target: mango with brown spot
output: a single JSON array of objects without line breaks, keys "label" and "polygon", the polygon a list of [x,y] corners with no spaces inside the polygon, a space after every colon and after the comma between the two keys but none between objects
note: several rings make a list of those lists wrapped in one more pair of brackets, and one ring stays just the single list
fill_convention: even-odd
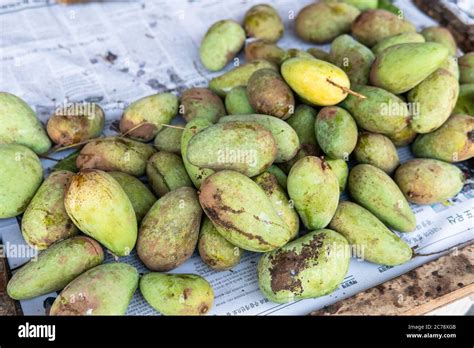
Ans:
[{"label": "mango with brown spot", "polygon": [[276,10],[271,6],[267,4],[259,4],[252,7],[246,12],[243,23],[244,28],[248,37],[264,40],[268,42],[276,42],[283,36],[284,30],[284,25]]},{"label": "mango with brown spot", "polygon": [[183,92],[180,99],[180,112],[187,122],[195,118],[204,118],[215,124],[220,117],[225,115],[226,111],[223,102],[220,97],[210,90],[206,88],[190,88]]}]

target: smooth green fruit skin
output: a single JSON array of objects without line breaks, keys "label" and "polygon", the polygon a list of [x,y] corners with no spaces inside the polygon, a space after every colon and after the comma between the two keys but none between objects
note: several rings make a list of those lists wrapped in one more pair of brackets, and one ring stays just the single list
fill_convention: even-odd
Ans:
[{"label": "smooth green fruit skin", "polygon": [[474,82],[474,52],[469,52],[462,56],[458,59],[458,63],[460,68],[460,83],[463,84],[473,84]]},{"label": "smooth green fruit skin", "polygon": [[108,263],[92,268],[75,279],[67,285],[54,302],[51,308],[50,315],[54,316],[61,315],[71,316],[74,315],[82,316],[89,315],[124,315],[131,300],[138,286],[139,276],[138,272],[133,266],[123,263]]},{"label": "smooth green fruit skin", "polygon": [[272,174],[275,176],[278,183],[286,192],[287,186],[287,176],[285,172],[276,165],[271,165],[267,170],[267,172]]},{"label": "smooth green fruit skin", "polygon": [[105,172],[98,170],[89,170],[80,172],[73,177],[65,194],[64,202],[67,213],[76,226],[84,233],[95,239],[105,246],[117,256],[125,256],[130,254],[134,247],[137,237],[137,221],[133,207],[127,195],[118,182],[111,176]]},{"label": "smooth green fruit skin", "polygon": [[214,270],[221,271],[231,269],[239,263],[243,252],[240,248],[230,243],[222,236],[220,234],[209,219],[210,218],[205,217],[201,226],[198,244],[198,250],[201,258],[204,263]]},{"label": "smooth green fruit skin", "polygon": [[0,219],[14,217],[24,212],[41,183],[43,179],[43,171],[40,160],[35,153],[26,146],[13,144],[0,145]]},{"label": "smooth green fruit skin", "polygon": [[209,127],[194,135],[189,142],[187,152],[187,158],[191,164],[203,168],[209,168],[215,170],[227,169],[237,171],[251,177],[259,174],[265,171],[275,160],[277,153],[277,146],[271,132],[262,126],[254,122],[223,122]]},{"label": "smooth green fruit skin", "polygon": [[226,111],[223,102],[220,97],[210,90],[206,88],[190,88],[183,92],[180,99],[180,111],[183,115],[183,118],[188,122],[195,118],[204,118],[214,123],[222,116],[226,114]]},{"label": "smooth green fruit skin", "polygon": [[277,70],[276,65],[268,61],[264,60],[255,60],[239,66],[227,72],[220,76],[213,78],[209,83],[209,89],[221,97],[225,97],[227,93],[235,87],[240,86],[247,86],[248,81],[254,72],[260,69],[268,68],[272,69]]},{"label": "smooth green fruit skin", "polygon": [[284,30],[284,25],[276,10],[272,6],[265,4],[260,4],[254,6],[247,11],[244,18],[243,25],[246,33],[248,37],[252,37],[270,42],[276,42],[283,36]]},{"label": "smooth green fruit skin", "polygon": [[453,75],[446,70],[442,69],[438,69],[422,82],[409,92],[408,97],[408,101],[414,105],[419,105],[419,112],[413,116],[410,127],[418,133],[429,133],[437,129],[445,123],[455,106],[459,92],[459,86],[458,82]]},{"label": "smooth green fruit skin", "polygon": [[354,152],[354,156],[358,163],[370,164],[382,170],[388,174],[392,173],[400,163],[397,151],[391,140],[387,137],[381,134],[365,132],[360,135]]},{"label": "smooth green fruit skin", "polygon": [[428,42],[426,43],[409,43],[396,45],[388,48],[378,55],[372,66],[370,76],[370,81],[372,85],[382,88],[395,94],[400,94],[410,90],[424,80],[444,63],[448,56],[448,49],[444,46],[437,43]]},{"label": "smooth green fruit skin", "polygon": [[289,173],[287,186],[289,195],[292,200],[299,215],[304,225],[310,230],[323,228],[327,226],[333,215],[337,207],[339,196],[339,183],[337,177],[327,164],[317,157],[311,156],[307,156],[299,160],[294,164]]},{"label": "smooth green fruit skin", "polygon": [[460,87],[458,99],[452,114],[463,114],[467,115],[474,116],[474,83],[470,84],[461,85]]},{"label": "smooth green fruit skin", "polygon": [[378,0],[341,0],[344,2],[353,6],[357,8],[361,11],[363,11],[371,9],[376,9],[378,6]]},{"label": "smooth green fruit skin", "polygon": [[462,190],[465,178],[463,172],[456,166],[442,161],[431,159],[413,159],[402,164],[395,173],[394,178],[407,200],[413,203],[424,205],[442,202],[455,196]]},{"label": "smooth green fruit skin", "polygon": [[421,35],[424,37],[427,42],[434,42],[439,43],[445,46],[449,50],[449,55],[454,56],[457,51],[457,45],[455,40],[453,36],[449,30],[445,28],[441,27],[427,27],[421,31]]},{"label": "smooth green fruit skin", "polygon": [[69,184],[74,173],[66,171],[56,171],[49,175],[42,184],[31,201],[22,218],[21,227],[23,237],[29,245],[39,250],[45,249],[55,242],[71,237],[78,234],[79,230],[72,222],[68,215],[64,206],[64,192]]},{"label": "smooth green fruit skin", "polygon": [[387,37],[383,39],[378,43],[372,47],[372,52],[376,55],[378,55],[386,49],[392,46],[400,44],[409,43],[420,43],[425,42],[425,38],[422,35],[415,32],[407,32]]},{"label": "smooth green fruit skin", "polygon": [[408,124],[406,127],[399,131],[391,134],[387,134],[387,136],[392,142],[396,147],[401,147],[406,146],[412,143],[415,138],[416,138],[417,134]]},{"label": "smooth green fruit skin", "polygon": [[444,69],[447,71],[459,82],[460,78],[460,71],[457,58],[452,56],[449,56],[446,60],[440,67],[440,69]]},{"label": "smooth green fruit skin", "polygon": [[0,144],[16,144],[23,145],[33,150],[35,153],[40,154],[47,152],[51,146],[51,142],[33,110],[21,99],[12,94],[5,92],[0,92],[0,125]]},{"label": "smooth green fruit skin", "polygon": [[201,43],[199,52],[202,64],[210,71],[218,71],[224,68],[236,55],[240,51],[244,44],[246,35],[244,29],[236,22],[232,20],[222,20],[213,24],[206,33]]},{"label": "smooth green fruit skin", "polygon": [[474,156],[474,142],[472,137],[474,130],[474,117],[466,115],[452,115],[440,128],[433,132],[428,134],[419,135],[416,139],[412,146],[412,151],[416,157],[439,159],[446,162],[457,162],[467,160]]},{"label": "smooth green fruit skin", "polygon": [[75,173],[79,172],[76,163],[77,158],[80,154],[80,150],[76,150],[58,162],[53,166],[52,171],[69,171]]},{"label": "smooth green fruit skin", "polygon": [[8,295],[12,298],[18,300],[24,300],[46,294],[63,289],[69,283],[78,276],[84,272],[102,263],[104,258],[103,250],[97,242],[90,238],[83,236],[78,236],[56,243],[46,250],[39,254],[38,258],[29,262],[14,274],[8,283],[7,288]]},{"label": "smooth green fruit skin", "polygon": [[[125,110],[120,121],[120,130],[122,134],[126,133],[130,136],[138,140],[145,142],[151,141],[162,127],[162,124],[169,124],[172,119],[178,114],[178,98],[174,95],[170,93],[159,93],[142,98],[130,104]],[[142,123],[148,123],[139,127],[132,131],[130,131]]]},{"label": "smooth green fruit skin", "polygon": [[157,201],[156,197],[144,183],[135,177],[125,173],[119,172],[108,172],[119,184],[125,192],[129,199],[132,205],[135,212],[136,218],[138,223],[140,223],[153,204]]},{"label": "smooth green fruit skin", "polygon": [[311,232],[279,249],[263,255],[259,261],[257,270],[259,287],[265,297],[274,302],[284,303],[299,299],[313,298],[322,296],[330,293],[337,289],[347,273],[350,260],[349,245],[346,239],[339,234],[329,229],[324,229]]},{"label": "smooth green fruit skin", "polygon": [[331,44],[330,59],[331,62],[339,67],[346,72],[352,84],[360,84],[364,85],[367,84],[369,77],[370,69],[375,57],[371,50],[358,42],[349,35],[345,34],[336,38]]},{"label": "smooth green fruit skin", "polygon": [[196,192],[193,188],[187,187],[182,187],[168,193],[159,199],[153,206],[144,218],[140,227],[139,236],[137,244],[137,252],[140,259],[149,269],[156,271],[168,271],[177,267],[183,263],[191,256],[195,249],[198,239],[202,211],[198,201]]},{"label": "smooth green fruit skin", "polygon": [[359,248],[364,259],[377,264],[393,266],[408,262],[412,257],[412,250],[409,245],[389,229],[375,216],[363,207],[348,201],[341,202],[329,226],[332,229],[338,232],[346,238],[350,244]]},{"label": "smooth green fruit skin", "polygon": [[225,97],[225,105],[228,115],[243,114],[254,114],[255,111],[250,103],[247,92],[247,88],[243,86],[237,86],[232,89]]},{"label": "smooth green fruit skin", "polygon": [[292,159],[296,154],[300,145],[297,133],[285,122],[273,116],[254,114],[248,115],[236,115],[226,116],[220,119],[219,123],[238,122],[253,122],[258,124],[271,132],[276,144],[277,150],[275,161],[275,163],[281,163]]},{"label": "smooth green fruit skin", "polygon": [[339,107],[333,106],[335,107],[325,107],[321,109],[317,116],[314,127],[317,140],[320,147],[324,153],[333,158],[347,159],[354,149],[357,142],[358,132],[356,123],[350,114],[345,110]]},{"label": "smooth green fruit skin", "polygon": [[175,126],[183,128],[183,129],[167,127],[163,127],[158,133],[155,138],[154,142],[154,146],[160,151],[172,152],[179,155],[181,152],[181,141],[183,130],[186,125],[182,124],[176,124]]},{"label": "smooth green fruit skin", "polygon": [[348,96],[341,105],[344,108],[349,111],[359,127],[374,133],[391,134],[400,131],[408,125],[410,118],[410,113],[405,102],[397,96],[380,88],[368,86],[352,86],[353,90],[367,97],[365,100],[352,95]]},{"label": "smooth green fruit skin", "polygon": [[193,184],[187,173],[182,160],[180,156],[169,152],[161,151],[150,157],[147,164],[146,171],[149,182],[155,194],[160,197],[171,191],[181,187],[192,187]]},{"label": "smooth green fruit skin", "polygon": [[204,211],[221,235],[231,243],[243,249],[258,252],[267,252],[285,245],[291,239],[291,233],[288,227],[280,217],[263,190],[255,182],[244,175],[234,171],[222,170],[208,177],[201,186],[199,200]]},{"label": "smooth green fruit skin", "polygon": [[255,60],[266,60],[271,62],[277,65],[280,65],[285,55],[285,50],[284,50],[275,44],[262,40],[258,40],[247,43],[245,47],[245,61],[248,62]]},{"label": "smooth green fruit skin", "polygon": [[326,161],[329,166],[336,176],[338,180],[339,185],[339,189],[341,193],[345,190],[346,185],[349,172],[348,166],[346,161],[342,159],[334,159],[326,158]]},{"label": "smooth green fruit skin", "polygon": [[416,219],[407,201],[397,185],[385,172],[378,168],[368,164],[359,164],[351,169],[348,180],[348,187],[351,197],[358,203],[367,209],[389,227],[401,232],[408,232],[413,231],[416,227]]},{"label": "smooth green fruit skin", "polygon": [[174,274],[148,273],[141,278],[140,283],[140,290],[146,301],[155,309],[164,315],[186,316],[189,315],[204,315],[211,309],[214,299],[214,294],[211,285],[203,278],[197,275],[189,274]]},{"label": "smooth green fruit skin", "polygon": [[296,106],[295,112],[290,118],[286,120],[289,125],[294,129],[298,136],[301,145],[305,144],[312,145],[318,147],[315,133],[314,128],[317,112],[313,107],[303,104]]},{"label": "smooth green fruit skin", "polygon": [[151,145],[145,144],[128,138],[116,136],[100,138],[87,143],[81,150],[79,155],[76,160],[76,164],[79,170],[92,169],[97,169],[105,171],[119,171],[136,176],[143,176],[145,172],[147,161],[156,151]]}]

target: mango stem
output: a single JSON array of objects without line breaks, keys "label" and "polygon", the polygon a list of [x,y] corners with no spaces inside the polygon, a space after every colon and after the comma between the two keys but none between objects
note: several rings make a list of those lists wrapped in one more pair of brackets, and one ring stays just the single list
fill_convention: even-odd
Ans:
[{"label": "mango stem", "polygon": [[342,90],[346,93],[350,94],[362,99],[367,99],[367,97],[348,88],[340,85],[328,78],[326,78],[326,81],[336,87],[341,89]]}]

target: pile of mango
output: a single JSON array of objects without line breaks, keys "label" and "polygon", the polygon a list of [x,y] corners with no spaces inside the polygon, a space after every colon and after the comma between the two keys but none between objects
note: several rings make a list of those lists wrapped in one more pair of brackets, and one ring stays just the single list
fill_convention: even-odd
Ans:
[{"label": "pile of mango", "polygon": [[[353,247],[363,251],[364,260],[381,265],[400,265],[415,257],[410,246],[393,231],[410,232],[416,230],[416,219],[409,203],[432,204],[454,197],[463,189],[464,175],[454,163],[471,159],[474,154],[474,52],[457,59],[457,45],[448,30],[434,26],[417,33],[414,25],[398,14],[377,7],[379,1],[320,1],[301,9],[294,22],[296,34],[303,40],[317,44],[331,43],[330,53],[316,47],[306,50],[280,48],[276,43],[284,34],[283,22],[274,7],[258,4],[247,11],[242,25],[229,19],[213,24],[204,37],[199,51],[203,67],[216,72],[233,63],[235,67],[210,81],[208,88],[195,87],[185,90],[180,97],[167,92],[144,97],[128,105],[119,123],[120,135],[103,137],[105,114],[97,104],[55,111],[44,129],[32,109],[19,97],[0,92],[0,219],[22,215],[21,228],[25,242],[42,252],[14,274],[8,285],[8,295],[21,300],[61,290],[50,311],[51,315],[97,315],[124,314],[137,286],[149,304],[164,315],[196,315],[208,313],[215,298],[210,284],[199,275],[166,273],[183,264],[197,249],[204,263],[218,272],[236,267],[245,250],[262,254],[257,269],[260,289],[266,298],[279,303],[329,294],[337,288],[346,275]],[[44,180],[40,157],[71,146],[79,149],[59,162]],[[120,262],[104,263],[104,247],[117,258],[135,253],[151,272],[140,277],[135,267]],[[400,164],[397,147],[410,145],[415,159]],[[340,201],[340,195],[347,188],[351,201]],[[241,65],[237,55],[244,47],[246,62]],[[185,121],[169,125],[178,113]],[[399,11],[381,1],[380,5],[392,11]]]}]

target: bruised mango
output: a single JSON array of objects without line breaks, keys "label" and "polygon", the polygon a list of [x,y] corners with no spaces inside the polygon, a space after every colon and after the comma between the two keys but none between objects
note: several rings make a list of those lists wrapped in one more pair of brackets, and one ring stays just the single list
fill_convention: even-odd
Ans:
[{"label": "bruised mango", "polygon": [[285,50],[284,50],[275,44],[264,40],[258,40],[247,43],[245,47],[245,59],[247,63],[253,60],[263,59],[273,63],[277,65],[280,65],[285,55]]},{"label": "bruised mango", "polygon": [[358,203],[367,209],[388,226],[402,232],[409,232],[414,230],[416,226],[416,219],[408,203],[396,183],[382,170],[374,166],[367,164],[359,164],[351,169],[349,174],[348,185],[349,191],[353,199]]},{"label": "bruised mango", "polygon": [[397,151],[391,140],[387,137],[381,134],[365,132],[360,134],[358,140],[357,145],[354,151],[354,156],[358,163],[370,164],[382,170],[388,174],[392,173],[400,163]]},{"label": "bruised mango", "polygon": [[171,152],[177,154],[181,154],[181,141],[182,135],[184,128],[184,124],[179,123],[171,127],[163,127],[158,133],[155,138],[154,142],[154,146],[160,151],[164,151]]},{"label": "bruised mango", "polygon": [[191,120],[198,117],[205,118],[214,124],[222,116],[226,114],[223,102],[220,97],[207,88],[192,88],[186,90],[182,93],[181,100],[180,111],[183,115],[184,119],[189,122]]},{"label": "bruised mango", "polygon": [[220,234],[231,243],[243,249],[258,252],[266,252],[280,247],[286,244],[291,238],[291,232],[286,224],[280,217],[265,193],[259,185],[244,175],[234,171],[222,170],[208,177],[201,186],[199,200],[204,211]]},{"label": "bruised mango", "polygon": [[346,161],[342,159],[336,159],[326,158],[326,161],[329,166],[336,176],[338,180],[340,193],[341,191],[342,193],[345,189],[349,172],[348,166]]},{"label": "bruised mango", "polygon": [[425,38],[422,35],[415,32],[407,32],[387,37],[383,39],[379,42],[372,48],[372,52],[376,55],[378,55],[383,51],[388,48],[395,45],[407,43],[418,43],[425,42]]},{"label": "bruised mango", "polygon": [[410,126],[408,126],[397,132],[391,134],[387,134],[387,136],[392,142],[396,147],[402,147],[408,145],[413,142],[414,139],[416,138],[417,134]]},{"label": "bruised mango", "polygon": [[427,42],[436,42],[441,44],[445,46],[448,50],[450,55],[453,56],[457,53],[457,45],[455,40],[453,36],[449,30],[445,28],[433,26],[434,27],[428,27],[422,30],[421,34]]},{"label": "bruised mango", "polygon": [[124,263],[110,263],[97,266],[89,270],[78,277],[68,284],[56,299],[53,304],[50,311],[50,315],[54,316],[65,315],[69,316],[76,315],[80,316],[89,315],[124,315],[136,289],[138,286],[139,276],[138,272],[134,267]]},{"label": "bruised mango", "polygon": [[458,62],[460,70],[460,83],[463,84],[473,84],[474,82],[474,52],[469,52],[459,58]]},{"label": "bruised mango", "polygon": [[31,246],[39,250],[47,249],[51,244],[78,234],[79,230],[72,222],[68,215],[64,206],[64,193],[65,189],[69,184],[74,173],[66,171],[56,171],[49,175],[40,187],[33,198],[24,214],[21,225],[22,234],[26,242]]},{"label": "bruised mango", "polygon": [[330,293],[336,289],[343,280],[347,273],[350,260],[349,245],[346,239],[339,234],[329,229],[315,230],[298,239],[289,243],[281,248],[263,255],[258,264],[257,270],[259,287],[265,297],[274,302],[284,303],[299,299],[319,297]]},{"label": "bruised mango", "polygon": [[337,210],[330,224],[330,228],[342,234],[348,241],[352,245],[360,249],[361,256],[366,260],[377,264],[393,266],[408,262],[412,257],[412,250],[409,245],[389,229],[374,215],[364,208],[354,203],[348,201],[340,202]]},{"label": "bruised mango", "polygon": [[458,99],[452,114],[463,114],[467,115],[474,116],[474,83],[470,84],[466,84],[460,86]]},{"label": "bruised mango", "polygon": [[194,315],[204,315],[211,309],[214,299],[214,294],[211,285],[203,278],[197,275],[191,274],[174,274],[148,273],[140,279],[140,291],[147,302],[155,309],[164,315],[173,315],[177,316]]},{"label": "bruised mango", "polygon": [[252,7],[246,12],[244,19],[243,24],[247,37],[251,37],[264,40],[268,42],[276,42],[283,36],[284,30],[283,23],[276,10],[271,6],[267,4],[260,4]]},{"label": "bruised mango", "polygon": [[18,300],[28,299],[63,289],[70,282],[82,273],[102,263],[104,258],[103,250],[97,242],[90,238],[83,236],[78,236],[57,243],[38,255],[37,260],[32,260],[14,273],[7,286],[8,295],[12,298]]},{"label": "bruised mango", "polygon": [[255,111],[250,103],[247,92],[247,88],[244,86],[237,86],[232,89],[225,97],[225,106],[228,114],[231,115],[254,114]]},{"label": "bruised mango", "polygon": [[307,52],[311,54],[314,58],[325,61],[330,62],[330,58],[329,53],[319,48],[316,47],[312,47],[307,49]]}]

